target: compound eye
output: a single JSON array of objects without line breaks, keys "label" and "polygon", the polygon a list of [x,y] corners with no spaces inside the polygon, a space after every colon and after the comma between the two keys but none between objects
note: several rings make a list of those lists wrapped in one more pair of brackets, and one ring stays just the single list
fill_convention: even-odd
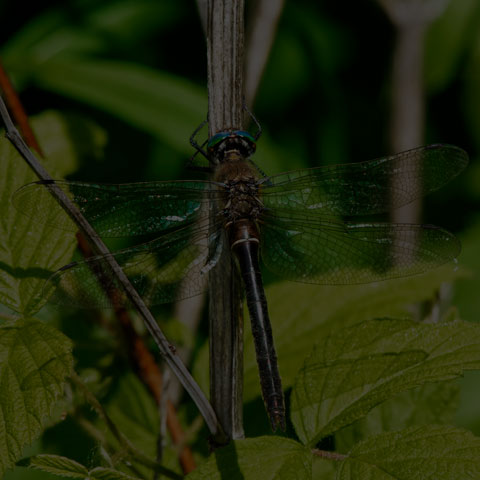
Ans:
[{"label": "compound eye", "polygon": [[214,136],[209,139],[207,146],[207,150],[211,151],[213,149],[228,137],[232,134],[229,132],[221,132],[214,135]]},{"label": "compound eye", "polygon": [[233,134],[242,138],[248,142],[252,144],[252,146],[255,146],[256,142],[256,140],[249,132],[240,130],[238,131],[233,132]]}]

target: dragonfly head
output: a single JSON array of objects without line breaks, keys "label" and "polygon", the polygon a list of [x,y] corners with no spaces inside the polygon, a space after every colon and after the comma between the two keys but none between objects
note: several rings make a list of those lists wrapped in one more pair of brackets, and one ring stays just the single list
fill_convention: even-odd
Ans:
[{"label": "dragonfly head", "polygon": [[226,152],[233,151],[238,151],[243,157],[248,158],[255,152],[256,146],[255,138],[249,132],[238,130],[225,132],[219,132],[209,139],[207,146],[207,150],[209,157],[214,163],[219,164],[224,162]]}]

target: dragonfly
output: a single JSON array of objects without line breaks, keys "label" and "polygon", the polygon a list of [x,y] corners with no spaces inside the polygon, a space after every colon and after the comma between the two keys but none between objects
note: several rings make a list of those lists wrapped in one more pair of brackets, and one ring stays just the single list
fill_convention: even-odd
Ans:
[{"label": "dragonfly", "polygon": [[[285,407],[281,381],[259,261],[274,273],[289,280],[307,283],[338,285],[369,283],[421,273],[455,259],[460,251],[459,241],[449,232],[433,225],[399,224],[361,221],[357,218],[381,213],[400,207],[440,188],[459,174],[469,162],[466,152],[454,145],[434,144],[364,162],[319,167],[266,176],[252,160],[258,136],[242,130],[230,130],[217,133],[209,139],[205,150],[191,139],[192,144],[208,159],[213,176],[208,180],[162,181],[122,184],[98,184],[59,180],[55,182],[76,205],[101,237],[137,237],[139,244],[110,254],[115,257],[134,287],[149,305],[166,303],[200,294],[206,289],[205,279],[209,272],[221,265],[219,259],[225,251],[236,262],[242,280],[253,334],[262,394],[272,429],[285,429]],[[45,292],[55,303],[88,308],[128,307],[128,299],[114,276],[101,275],[101,286],[94,272],[108,271],[107,254],[68,264],[53,274],[46,284]],[[75,231],[76,227],[49,193],[43,181],[22,186],[14,195],[14,205],[21,211],[56,228]]]}]

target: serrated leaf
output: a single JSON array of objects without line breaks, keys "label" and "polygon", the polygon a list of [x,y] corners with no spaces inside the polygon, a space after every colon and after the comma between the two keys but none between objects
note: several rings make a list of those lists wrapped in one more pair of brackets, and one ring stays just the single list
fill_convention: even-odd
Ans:
[{"label": "serrated leaf", "polygon": [[97,467],[89,471],[83,465],[73,460],[63,456],[42,454],[18,462],[18,465],[37,469],[49,473],[63,477],[93,480],[138,480],[138,477],[133,477],[122,472],[109,468]]},{"label": "serrated leaf", "polygon": [[[2,136],[0,140],[0,162],[2,174],[0,181],[0,301],[10,308],[26,315],[30,315],[39,309],[45,301],[41,294],[45,281],[52,273],[70,260],[76,244],[75,235],[42,224],[16,210],[11,203],[11,197],[16,190],[27,183],[38,180],[7,139]],[[76,167],[78,157],[74,143],[69,138],[69,123],[65,118],[54,112],[47,112],[32,119],[32,125],[46,158],[42,163],[53,177],[61,177],[73,171]],[[92,143],[104,143],[104,138],[96,129],[86,122],[76,121],[76,127],[84,133],[83,144],[93,139]]]},{"label": "serrated leaf", "polygon": [[58,397],[62,392],[65,379],[72,369],[71,341],[53,327],[34,320],[22,320],[15,323],[7,323],[0,326],[0,478],[7,468],[11,468],[22,453],[23,446],[32,442],[40,433],[45,419],[51,412]]},{"label": "serrated leaf", "polygon": [[281,480],[285,479],[300,480],[312,480],[312,455],[310,451],[295,441],[285,438],[269,436],[235,441],[226,447],[216,450],[207,461],[186,477],[189,480],[221,480],[225,479],[234,480]]},{"label": "serrated leaf", "polygon": [[416,389],[403,392],[379,405],[369,412],[366,417],[343,429],[335,435],[335,445],[338,450],[343,451],[349,450],[353,445],[370,436],[388,431],[394,431],[404,429],[408,427],[431,424],[452,424],[458,407],[460,387],[456,381],[422,385],[423,386]]},{"label": "serrated leaf", "polygon": [[399,432],[387,433],[372,437],[355,446],[349,454],[349,458],[341,463],[337,473],[336,480],[422,480],[428,479],[445,480],[475,479],[480,477],[480,439],[469,432],[452,427],[434,426],[413,427]]},{"label": "serrated leaf", "polygon": [[292,393],[292,421],[301,440],[306,444],[315,444],[322,438],[363,417],[375,406],[398,393],[427,383],[447,380],[460,376],[464,370],[480,368],[480,325],[459,321],[440,324],[420,324],[411,320],[376,319],[345,328],[341,328],[325,334],[324,339],[313,351],[300,372]]},{"label": "serrated leaf", "polygon": [[40,454],[36,456],[21,460],[17,465],[21,466],[33,468],[56,475],[71,478],[75,478],[84,479],[88,477],[88,470],[84,466],[77,462],[66,457],[55,455]]},{"label": "serrated leaf", "polygon": [[[269,286],[266,291],[282,382],[285,389],[291,386],[308,353],[317,342],[322,341],[326,325],[330,324],[338,327],[377,317],[406,317],[410,315],[407,305],[432,298],[443,282],[451,282],[465,274],[454,270],[453,266],[447,266],[421,275],[370,284],[346,286],[323,286],[284,282]],[[246,336],[245,351],[245,372],[244,397],[246,401],[260,395],[258,372],[250,329],[245,327]]]},{"label": "serrated leaf", "polygon": [[193,131],[204,118],[207,106],[205,90],[183,79],[145,67],[124,62],[90,60],[83,57],[68,57],[55,59],[37,67],[33,73],[35,82],[41,87],[90,104],[97,108],[102,109],[122,119],[133,126],[144,130],[158,137],[165,143],[186,154],[191,154],[192,150],[188,140]]}]

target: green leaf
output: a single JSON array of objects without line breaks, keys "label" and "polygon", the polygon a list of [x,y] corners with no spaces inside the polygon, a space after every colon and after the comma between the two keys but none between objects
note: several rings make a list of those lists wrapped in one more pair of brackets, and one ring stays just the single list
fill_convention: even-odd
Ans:
[{"label": "green leaf", "polygon": [[202,479],[209,480],[221,479],[236,480],[267,480],[280,479],[312,480],[312,455],[310,451],[298,443],[286,438],[268,436],[235,441],[226,447],[215,451],[206,462],[201,465],[193,472],[186,477],[189,480],[198,480]]},{"label": "green leaf", "polygon": [[475,0],[450,0],[447,9],[433,24],[428,31],[425,41],[425,82],[428,92],[433,93],[445,89],[458,73],[458,66],[464,57],[466,49],[473,43],[473,36],[477,34],[478,29],[477,22],[477,16],[479,12],[479,3]]},{"label": "green leaf", "polygon": [[[27,183],[38,180],[7,139],[0,138],[0,166],[3,174],[0,179],[0,301],[15,311],[29,315],[38,310],[46,301],[41,295],[45,281],[53,272],[65,264],[71,259],[76,243],[74,235],[36,222],[35,218],[31,218],[17,211],[11,203],[11,197],[16,190]],[[53,177],[61,177],[71,172],[76,168],[77,160],[76,145],[69,137],[71,125],[67,119],[53,112],[47,112],[32,119],[32,125],[46,158],[42,163]],[[75,121],[76,135],[81,137],[82,143],[92,146],[104,144],[104,136],[90,124],[78,119]]]},{"label": "green leaf", "polygon": [[138,43],[148,35],[156,33],[177,23],[182,11],[182,7],[180,3],[174,2],[152,2],[148,0],[123,0],[111,3],[103,4],[98,4],[96,9],[88,16],[87,21],[89,26],[93,28],[95,32],[100,32],[102,36],[118,42],[133,44]]},{"label": "green leaf", "polygon": [[[160,433],[160,423],[158,408],[153,398],[149,393],[146,388],[132,372],[127,372],[121,375],[115,389],[110,393],[108,402],[105,406],[107,413],[118,429],[126,435],[130,443],[147,456],[153,459],[157,454],[157,443]],[[179,472],[178,457],[178,451],[170,444],[163,444],[162,465],[170,470]],[[131,456],[128,460],[138,474],[142,474],[146,477],[151,476],[151,470],[135,460],[135,456]],[[109,431],[106,435],[109,442],[113,445],[117,445],[117,441]],[[103,428],[103,422],[99,421],[99,428]]]},{"label": "green leaf", "polygon": [[204,118],[207,107],[205,90],[185,80],[141,66],[123,62],[94,60],[73,56],[58,58],[40,65],[33,73],[35,83],[46,89],[88,103],[94,107],[104,110],[122,119],[133,126],[144,130],[158,137],[165,143],[186,154],[192,154],[192,149],[188,140],[194,130]]},{"label": "green leaf", "polygon": [[108,468],[98,467],[93,469],[89,473],[89,480],[141,480],[137,477],[133,477],[117,470],[112,469]]},{"label": "green leaf", "polygon": [[82,465],[75,461],[65,457],[54,455],[41,454],[36,456],[23,459],[17,463],[20,466],[33,468],[64,477],[84,479],[88,476],[88,470]]},{"label": "green leaf", "polygon": [[423,480],[428,479],[445,480],[475,479],[480,477],[480,439],[469,432],[452,427],[434,426],[413,427],[399,432],[385,433],[368,439],[355,446],[349,454],[349,458],[341,463],[336,476],[336,480]]},{"label": "green leaf", "polygon": [[15,323],[7,323],[0,326],[0,478],[7,468],[11,468],[22,453],[23,446],[30,443],[38,436],[47,417],[51,412],[58,397],[62,393],[65,379],[72,369],[71,341],[53,327],[34,320],[22,320]]},{"label": "green leaf", "polygon": [[88,471],[86,467],[71,459],[62,456],[42,454],[18,462],[19,465],[37,469],[46,472],[63,477],[93,480],[138,480],[138,478],[128,475],[116,470],[108,468],[98,467]]},{"label": "green leaf", "polygon": [[[471,274],[467,277],[459,279],[455,284],[452,303],[458,308],[461,318],[470,321],[478,321],[478,307],[477,303],[480,286],[480,217],[473,216],[470,227],[465,231],[461,237],[462,247],[462,254],[460,258],[460,265],[463,265],[470,270]],[[480,176],[475,177],[480,180]]]},{"label": "green leaf", "polygon": [[372,435],[390,431],[400,430],[408,427],[431,424],[452,424],[458,407],[460,387],[456,381],[427,384],[413,390],[403,392],[379,405],[369,412],[367,416],[359,420],[352,425],[343,429],[335,435],[335,445],[338,450],[343,451],[349,450],[354,444]]},{"label": "green leaf", "polygon": [[319,480],[333,480],[335,477],[335,471],[336,473],[335,464],[339,462],[328,460],[324,458],[318,458],[317,456],[313,456],[312,467],[312,479]]},{"label": "green leaf", "polygon": [[[421,275],[370,284],[346,286],[323,286],[286,282],[279,283],[268,287],[266,293],[283,387],[287,388],[293,384],[306,356],[317,342],[322,341],[326,325],[330,324],[338,327],[377,317],[402,317],[411,316],[407,305],[433,298],[442,282],[451,282],[464,274],[448,266]],[[244,399],[248,401],[260,395],[258,372],[250,329],[246,325]]]},{"label": "green leaf", "polygon": [[427,383],[447,380],[460,376],[464,370],[480,368],[480,325],[457,321],[441,324],[420,324],[410,320],[376,319],[345,328],[337,328],[323,336],[324,340],[315,348],[300,372],[292,393],[292,421],[301,440],[306,444],[312,444],[363,417],[375,406],[398,393]]},{"label": "green leaf", "polygon": [[107,412],[120,431],[127,433],[130,442],[153,459],[156,454],[156,442],[159,431],[160,422],[158,416],[158,409],[153,399],[144,386],[133,373],[129,372],[121,376],[115,391],[111,394],[111,398],[106,407]]}]

